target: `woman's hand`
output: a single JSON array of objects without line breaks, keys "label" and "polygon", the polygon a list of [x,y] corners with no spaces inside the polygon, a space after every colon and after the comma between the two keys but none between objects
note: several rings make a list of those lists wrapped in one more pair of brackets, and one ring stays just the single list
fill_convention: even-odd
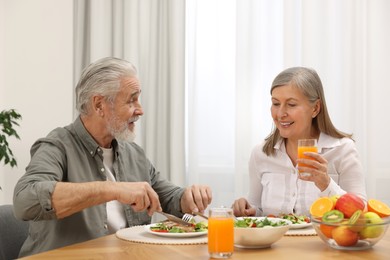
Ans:
[{"label": "woman's hand", "polygon": [[242,198],[235,200],[232,206],[233,212],[236,217],[245,216],[255,216],[256,214],[256,209],[252,207],[251,206],[245,198]]},{"label": "woman's hand", "polygon": [[299,175],[299,178],[303,180],[308,181],[314,182],[316,186],[320,189],[321,192],[325,190],[328,186],[330,182],[330,178],[327,172],[327,168],[328,162],[324,157],[317,153],[309,152],[305,152],[304,155],[314,158],[312,159],[298,159],[297,161],[298,165],[301,163],[311,167],[306,167],[298,166],[298,169],[298,170],[306,173],[310,173],[310,175],[306,176]]}]

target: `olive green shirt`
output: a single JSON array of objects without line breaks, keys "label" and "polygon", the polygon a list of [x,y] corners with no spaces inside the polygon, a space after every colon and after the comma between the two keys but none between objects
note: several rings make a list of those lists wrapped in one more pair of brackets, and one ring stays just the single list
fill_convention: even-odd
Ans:
[{"label": "olive green shirt", "polygon": [[[53,130],[46,138],[41,138],[34,143],[31,149],[31,160],[24,174],[15,186],[13,202],[16,217],[29,221],[29,235],[21,249],[20,256],[30,255],[75,243],[97,238],[109,234],[107,222],[106,203],[85,209],[63,219],[57,219],[51,204],[51,196],[57,182],[69,182],[78,183],[96,181],[106,181],[105,168],[103,164],[103,153],[99,146],[85,128],[80,118],[77,118],[73,124]],[[144,151],[135,143],[125,142],[118,142],[114,140],[112,144],[114,151],[114,158],[113,167],[116,180],[124,182],[148,182],[158,194],[163,210],[181,216],[180,199],[185,189],[177,186],[162,178],[145,155]],[[151,223],[151,217],[145,212],[136,212],[128,205],[123,205],[128,226],[147,224]],[[70,197],[76,194],[69,194]]]}]

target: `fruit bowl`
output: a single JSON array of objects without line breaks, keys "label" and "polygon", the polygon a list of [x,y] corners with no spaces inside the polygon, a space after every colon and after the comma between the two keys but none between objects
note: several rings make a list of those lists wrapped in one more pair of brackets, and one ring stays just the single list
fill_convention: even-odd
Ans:
[{"label": "fruit bowl", "polygon": [[[235,222],[234,233],[234,243],[235,247],[242,248],[267,248],[269,247],[283,237],[283,236],[289,229],[292,224],[291,221],[285,219],[279,218],[255,217],[238,217]],[[259,225],[255,227],[254,225],[250,224],[248,226],[244,226],[238,227],[236,223],[241,222],[245,221],[248,223],[265,223],[264,226]]]},{"label": "fruit bowl", "polygon": [[332,248],[343,250],[365,250],[374,246],[383,237],[387,230],[390,222],[390,217],[382,218],[376,218],[372,221],[363,220],[352,224],[348,219],[337,223],[324,222],[321,218],[312,218],[312,224],[316,232],[321,239],[323,241]]}]

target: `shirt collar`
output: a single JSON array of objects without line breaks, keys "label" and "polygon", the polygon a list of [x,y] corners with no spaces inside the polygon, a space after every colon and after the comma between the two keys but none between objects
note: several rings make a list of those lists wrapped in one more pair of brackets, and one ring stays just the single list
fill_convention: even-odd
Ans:
[{"label": "shirt collar", "polygon": [[[78,116],[73,124],[74,130],[76,134],[77,135],[92,157],[97,153],[101,154],[102,156],[102,152],[98,144],[87,130],[81,120],[80,116]],[[118,144],[117,140],[114,139],[112,142],[113,149],[115,154],[117,155],[119,145]]]},{"label": "shirt collar", "polygon": [[[341,139],[332,137],[322,132],[321,131],[317,145],[318,147],[318,152],[321,153],[322,149],[325,148],[332,148],[341,145]],[[280,138],[276,143],[274,147],[274,149],[278,150],[285,151],[285,140],[284,138]]]},{"label": "shirt collar", "polygon": [[341,139],[343,138],[337,138],[333,137],[321,132],[320,135],[318,142],[318,152],[320,153],[323,148],[333,148],[341,145]]},{"label": "shirt collar", "polygon": [[83,121],[82,123],[81,119],[79,115],[74,122],[73,124],[74,130],[79,139],[86,148],[90,154],[92,156],[93,156],[98,152],[99,146],[84,126]]}]

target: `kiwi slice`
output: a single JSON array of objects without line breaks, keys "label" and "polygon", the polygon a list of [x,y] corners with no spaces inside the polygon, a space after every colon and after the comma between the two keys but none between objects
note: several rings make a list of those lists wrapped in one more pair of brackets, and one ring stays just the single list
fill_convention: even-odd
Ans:
[{"label": "kiwi slice", "polygon": [[326,212],[322,217],[322,221],[325,222],[332,223],[336,223],[340,222],[344,219],[344,215],[341,211],[337,210],[333,210]]},{"label": "kiwi slice", "polygon": [[365,225],[365,219],[362,210],[356,210],[353,214],[348,221],[348,225],[349,229],[355,232],[359,232],[364,229]]},{"label": "kiwi slice", "polygon": [[356,210],[350,218],[348,222],[348,224],[352,225],[357,224],[359,224],[359,221],[362,215],[363,211],[361,210]]}]

